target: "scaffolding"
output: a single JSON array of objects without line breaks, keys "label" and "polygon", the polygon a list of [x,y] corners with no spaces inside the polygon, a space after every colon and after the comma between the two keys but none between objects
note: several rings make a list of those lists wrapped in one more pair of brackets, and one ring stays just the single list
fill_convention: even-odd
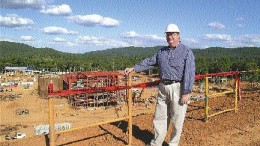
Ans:
[{"label": "scaffolding", "polygon": [[[214,73],[203,75],[196,75],[196,80],[205,78],[205,108],[204,106],[205,112],[205,121],[207,122],[209,118],[223,113],[231,111],[235,111],[235,114],[238,110],[238,99],[239,101],[241,97],[240,94],[240,82],[239,73],[238,71],[235,71],[231,72]],[[234,89],[221,92],[222,93],[209,93],[209,77],[217,77],[215,76],[224,77],[229,77],[227,76],[235,77],[235,84]],[[228,94],[234,94],[233,100],[234,104],[233,107],[224,109],[223,110],[219,110],[216,112],[213,111],[210,115],[209,111],[213,109],[209,106],[209,101],[210,99],[216,97],[225,96]]]},{"label": "scaffolding", "polygon": [[[118,101],[125,101],[126,99],[126,89],[124,88],[110,89],[108,88],[115,86],[119,87],[121,84],[121,86],[125,86],[124,82],[120,82],[123,77],[123,75],[117,72],[76,72],[78,73],[73,73],[65,74],[61,75],[62,80],[63,84],[59,85],[64,89],[56,91],[56,86],[55,85],[52,94],[53,96],[66,97],[68,100],[68,102],[72,107],[77,108],[81,106],[87,109],[90,108],[105,107],[112,105],[118,104],[117,100]],[[56,80],[55,83],[56,85]]]}]

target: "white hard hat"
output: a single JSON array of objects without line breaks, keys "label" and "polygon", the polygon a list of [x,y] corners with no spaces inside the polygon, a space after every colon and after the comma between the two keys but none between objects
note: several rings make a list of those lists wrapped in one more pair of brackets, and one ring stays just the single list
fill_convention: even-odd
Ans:
[{"label": "white hard hat", "polygon": [[170,32],[176,32],[180,33],[180,31],[177,25],[175,24],[171,24],[167,25],[165,32],[165,33]]}]

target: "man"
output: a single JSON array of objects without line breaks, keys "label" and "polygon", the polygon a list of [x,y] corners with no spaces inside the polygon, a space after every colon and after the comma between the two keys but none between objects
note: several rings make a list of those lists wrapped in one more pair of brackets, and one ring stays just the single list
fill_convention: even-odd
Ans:
[{"label": "man", "polygon": [[177,146],[179,142],[181,134],[187,108],[189,97],[189,93],[191,93],[194,81],[195,75],[195,59],[192,50],[184,45],[180,41],[180,30],[176,24],[169,24],[166,28],[165,35],[166,33],[166,39],[169,45],[160,49],[155,55],[150,58],[146,58],[138,64],[131,68],[126,68],[125,73],[126,75],[133,71],[139,72],[153,67],[158,65],[159,71],[159,75],[160,79],[159,90],[157,98],[157,102],[156,109],[153,121],[154,127],[154,137],[149,144],[152,146],[161,146],[164,141],[169,125],[171,119],[174,123],[174,127],[169,144],[171,146]]}]

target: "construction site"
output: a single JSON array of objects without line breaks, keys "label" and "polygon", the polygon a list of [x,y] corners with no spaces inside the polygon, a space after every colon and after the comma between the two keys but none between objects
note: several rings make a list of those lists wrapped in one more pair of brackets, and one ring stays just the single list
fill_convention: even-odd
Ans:
[{"label": "construction site", "polygon": [[[28,146],[68,145],[72,146],[85,145],[93,145],[119,146],[127,145],[140,146],[149,143],[153,136],[153,127],[152,122],[155,109],[159,80],[158,75],[147,75],[143,73],[135,73],[130,76],[124,76],[122,72],[73,72],[62,74],[37,74],[27,75],[15,74],[10,76],[5,74],[1,75],[1,87],[0,102],[1,108],[0,112],[1,116],[0,121],[0,145],[7,146],[25,145]],[[252,146],[260,144],[260,138],[258,134],[260,130],[260,87],[258,83],[253,89],[250,83],[241,81],[240,72],[225,72],[203,75],[196,75],[196,80],[188,108],[180,145],[184,146],[193,145],[203,146],[212,145],[236,145],[240,146],[248,145]],[[164,143],[166,145],[170,138],[170,134],[168,134]],[[173,130],[169,127],[169,131]]]}]

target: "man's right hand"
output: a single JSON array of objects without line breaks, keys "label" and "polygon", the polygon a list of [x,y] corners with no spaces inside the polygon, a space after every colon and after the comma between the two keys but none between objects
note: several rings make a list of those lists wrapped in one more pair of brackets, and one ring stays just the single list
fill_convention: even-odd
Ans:
[{"label": "man's right hand", "polygon": [[126,68],[124,72],[125,75],[127,75],[135,69],[133,68]]}]

